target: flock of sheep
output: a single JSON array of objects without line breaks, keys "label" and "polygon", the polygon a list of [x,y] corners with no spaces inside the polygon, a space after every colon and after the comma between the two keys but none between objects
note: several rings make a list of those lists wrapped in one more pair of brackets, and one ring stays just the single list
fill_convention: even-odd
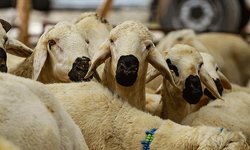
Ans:
[{"label": "flock of sheep", "polygon": [[136,21],[124,21],[113,28],[106,19],[99,16],[94,12],[86,12],[70,22],[64,21],[58,23],[43,34],[33,50],[16,40],[5,35],[11,28],[10,24],[4,20],[0,19],[0,72],[0,105],[0,150],[77,150],[122,149],[141,150],[144,146],[141,142],[147,138],[146,131],[150,131],[155,128],[154,138],[149,145],[149,149],[170,149],[227,150],[231,149],[244,150],[250,149],[250,89],[246,87],[250,78],[250,45],[238,36],[219,33],[207,33],[196,35],[193,30],[185,29],[171,32],[155,46],[153,42],[153,35],[146,26]]}]

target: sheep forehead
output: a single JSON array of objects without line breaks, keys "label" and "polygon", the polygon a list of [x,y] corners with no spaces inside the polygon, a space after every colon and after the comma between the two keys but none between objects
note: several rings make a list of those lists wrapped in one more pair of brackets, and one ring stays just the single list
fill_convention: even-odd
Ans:
[{"label": "sheep forehead", "polygon": [[219,76],[216,71],[217,64],[214,59],[210,54],[204,53],[200,52],[202,53],[200,53],[203,58],[204,64],[204,66],[205,70],[209,73],[211,77],[215,79],[218,78],[219,78]]},{"label": "sheep forehead", "polygon": [[170,55],[178,57],[183,57],[192,56],[194,58],[198,59],[202,59],[202,58],[199,52],[195,48],[188,45],[181,44],[178,44],[174,45],[168,53],[168,55]]},{"label": "sheep forehead", "polygon": [[45,35],[46,39],[55,38],[61,39],[62,38],[66,38],[71,35],[79,35],[83,37],[85,40],[86,38],[86,34],[84,30],[79,28],[74,24],[69,22],[60,22],[57,24],[46,32],[45,31]]},{"label": "sheep forehead", "polygon": [[112,37],[112,35],[117,37],[118,39],[121,35],[122,37],[124,33],[128,32],[132,32],[136,34],[137,34],[137,35],[142,41],[149,40],[153,41],[153,35],[146,26],[145,27],[142,23],[135,21],[123,21],[125,22],[121,23],[111,30],[110,34]]}]

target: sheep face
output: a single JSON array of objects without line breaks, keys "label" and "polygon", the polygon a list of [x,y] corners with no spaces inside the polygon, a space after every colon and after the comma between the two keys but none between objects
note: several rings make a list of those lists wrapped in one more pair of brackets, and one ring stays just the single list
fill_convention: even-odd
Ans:
[{"label": "sheep face", "polygon": [[[224,88],[229,89],[231,89],[231,85],[227,78],[219,71],[218,66],[214,59],[210,54],[204,53],[200,52],[202,53],[200,53],[203,59],[204,63],[204,67],[205,69],[212,78],[216,85],[218,91],[221,96]],[[205,88],[204,93],[206,95],[211,99],[216,99],[212,94],[207,88]]]},{"label": "sheep face", "polygon": [[193,104],[194,104],[198,103],[201,98],[203,94],[203,90],[202,87],[201,82],[207,86],[212,91],[216,91],[212,93],[214,93],[218,96],[219,95],[216,90],[216,87],[212,79],[208,73],[204,70],[203,60],[200,54],[197,50],[190,46],[186,45],[176,44],[170,51],[166,51],[164,54],[166,59],[166,61],[170,69],[173,70],[173,74],[175,82],[177,86],[178,91],[181,91],[183,99],[185,99],[188,103]]},{"label": "sheep face", "polygon": [[92,74],[92,69],[96,68],[103,62],[107,59],[111,57],[110,61],[111,73],[116,79],[117,83],[122,86],[128,87],[133,85],[140,79],[145,75],[147,68],[148,62],[150,63],[161,72],[166,79],[170,80],[171,83],[174,83],[170,72],[163,58],[160,54],[156,49],[153,43],[153,36],[147,28],[139,22],[131,21],[126,21],[116,26],[117,27],[111,30],[109,38],[103,43],[94,56],[92,64],[90,70],[86,76],[87,77]]},{"label": "sheep face", "polygon": [[[85,80],[84,77],[88,70],[90,63],[91,63],[89,58],[88,49],[87,39],[85,33],[82,29],[76,27],[73,23],[65,22],[60,22],[52,28],[45,32],[40,39],[36,48],[34,60],[34,68],[38,68],[38,71],[33,72],[33,79],[37,78],[42,67],[48,67],[52,73],[53,77],[60,80],[59,82],[68,82],[72,81],[76,82],[83,81],[89,81],[90,78]],[[47,61],[46,65],[43,64]]]},{"label": "sheep face", "polygon": [[4,20],[0,19],[0,72],[7,72],[7,68],[6,61],[7,57],[5,47],[6,49],[6,43],[8,39],[7,35],[5,34],[10,30],[11,26],[9,23]]},{"label": "sheep face", "polygon": [[189,45],[193,47],[202,52],[208,52],[207,48],[199,41],[197,35],[196,35],[194,30],[190,29],[181,29],[183,30],[172,31],[166,35],[165,40],[162,41],[164,45],[165,45],[163,50],[170,50],[171,48],[172,47],[177,44],[182,44]]}]

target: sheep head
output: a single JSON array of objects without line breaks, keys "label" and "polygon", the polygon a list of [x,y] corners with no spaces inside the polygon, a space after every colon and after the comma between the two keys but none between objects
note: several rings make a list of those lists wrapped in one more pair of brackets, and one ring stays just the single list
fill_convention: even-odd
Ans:
[{"label": "sheep head", "polygon": [[10,53],[11,54],[23,57],[28,57],[32,52],[32,50],[19,41],[8,37],[6,33],[11,29],[11,25],[6,21],[2,19],[0,19],[0,72],[7,72],[7,68],[6,61],[7,57],[6,52]]},{"label": "sheep head", "polygon": [[[194,48],[188,45],[178,44],[177,44],[168,51],[164,51],[163,54],[167,64],[172,71],[172,75],[174,79],[176,86],[175,91],[179,91],[179,95],[189,103],[191,104],[195,104],[199,102],[203,94],[203,91],[201,83],[203,83],[212,94],[214,97],[222,99],[221,98],[221,97],[217,90],[215,83],[214,83],[212,78],[207,72],[204,67],[204,63],[202,57],[198,51]],[[151,77],[156,77],[160,73],[156,71],[150,71],[152,72],[147,75],[147,82],[148,82],[153,78]]]},{"label": "sheep head", "polygon": [[143,74],[147,69],[147,62],[151,63],[154,67],[160,71],[166,79],[170,80],[170,82],[174,85],[172,77],[168,67],[163,58],[160,54],[155,47],[153,43],[153,36],[148,29],[148,28],[139,22],[131,21],[126,21],[116,26],[113,30],[111,30],[109,37],[100,47],[96,53],[93,58],[93,62],[88,73],[86,77],[90,76],[96,68],[106,60],[111,57],[111,64],[110,62],[111,67],[112,75],[115,76],[117,83],[122,86],[128,87],[133,85],[139,78],[143,78]]},{"label": "sheep head", "polygon": [[[222,95],[223,89],[223,88],[228,89],[232,89],[231,84],[228,80],[219,70],[218,66],[213,57],[209,54],[201,52],[202,53],[200,53],[202,57],[204,62],[204,65],[205,71],[206,69],[208,73],[212,78],[216,85],[218,91],[220,95]],[[211,99],[216,99],[207,88],[205,88],[204,93],[206,95]]]},{"label": "sheep head", "polygon": [[195,48],[199,51],[204,52],[208,52],[207,48],[200,42],[194,30],[190,29],[181,29],[183,30],[178,30],[169,32],[166,36],[157,46],[160,51],[169,50],[175,45],[178,44],[182,44],[189,45]]},{"label": "sheep head", "polygon": [[32,79],[37,80],[39,76],[42,69],[47,69],[46,75],[47,73],[51,76],[48,78],[53,78],[57,80],[52,82],[69,82],[73,81],[76,82],[85,81],[89,81],[92,77],[87,79],[83,79],[88,70],[89,66],[91,62],[89,58],[88,50],[88,46],[87,42],[88,40],[84,31],[76,26],[75,24],[68,22],[63,22],[58,23],[53,27],[47,30],[40,38],[35,49],[34,54],[33,70]]}]

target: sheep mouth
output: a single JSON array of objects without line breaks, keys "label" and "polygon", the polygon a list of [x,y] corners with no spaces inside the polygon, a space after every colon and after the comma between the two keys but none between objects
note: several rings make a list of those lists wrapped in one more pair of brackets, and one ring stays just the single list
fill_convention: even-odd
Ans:
[{"label": "sheep mouth", "polygon": [[185,89],[183,91],[183,98],[190,104],[197,104],[200,100],[201,96],[202,98],[203,93],[200,80],[198,76],[195,76],[191,75],[186,79],[185,84]]},{"label": "sheep mouth", "polygon": [[7,72],[7,66],[6,62],[7,56],[5,50],[2,48],[0,48],[0,72]]},{"label": "sheep mouth", "polygon": [[118,59],[116,74],[115,78],[116,78],[117,83],[121,85],[126,87],[131,86],[136,82],[138,75],[139,66],[139,62],[137,58],[135,56],[131,55],[127,55],[125,56],[121,56],[119,60]]},{"label": "sheep mouth", "polygon": [[91,63],[91,60],[88,58],[84,56],[82,57],[78,57],[73,64],[72,68],[68,74],[69,77],[71,81],[76,82],[82,82],[82,81],[86,82],[91,81],[91,80],[93,77],[93,75],[86,79],[84,78],[88,71]]}]

